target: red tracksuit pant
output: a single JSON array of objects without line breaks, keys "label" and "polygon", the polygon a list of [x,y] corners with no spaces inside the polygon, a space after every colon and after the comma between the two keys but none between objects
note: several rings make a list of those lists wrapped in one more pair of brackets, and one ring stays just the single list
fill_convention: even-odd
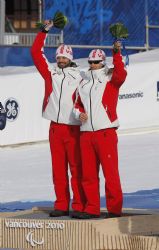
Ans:
[{"label": "red tracksuit pant", "polygon": [[91,132],[81,132],[80,141],[82,161],[82,166],[83,178],[82,182],[84,191],[86,196],[86,205],[84,211],[91,214],[95,214],[100,215],[100,198],[99,175],[99,165],[101,164],[105,180],[106,205],[108,212],[117,214],[121,214],[123,197],[122,199],[122,193],[119,174],[118,169],[118,160],[117,143],[118,141],[116,131],[113,127],[110,129],[105,129],[97,131]]},{"label": "red tracksuit pant", "polygon": [[51,121],[49,135],[50,147],[52,159],[52,166],[53,180],[54,188],[56,196],[56,200],[54,204],[54,208],[65,211],[69,210],[70,200],[69,182],[68,169],[69,164],[71,175],[71,185],[73,193],[73,197],[72,206],[73,209],[79,211],[83,211],[85,202],[85,200],[81,182],[81,170],[82,172],[80,153],[80,130],[79,126],[60,124],[52,122]]}]

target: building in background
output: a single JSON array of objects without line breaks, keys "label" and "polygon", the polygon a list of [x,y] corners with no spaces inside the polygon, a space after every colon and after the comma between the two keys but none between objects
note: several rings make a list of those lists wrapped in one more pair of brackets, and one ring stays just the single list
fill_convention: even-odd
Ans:
[{"label": "building in background", "polygon": [[15,32],[35,32],[36,28],[36,23],[39,19],[39,1],[37,0],[5,0],[5,10],[6,18],[5,23],[6,21],[5,29],[6,27],[6,32],[14,31]]},{"label": "building in background", "polygon": [[[0,15],[1,22],[0,23],[0,51],[3,54],[0,60],[0,66],[11,65],[15,65],[12,59],[12,64],[8,61],[7,50],[3,46],[8,45],[15,46],[23,46],[21,50],[29,50],[30,45],[31,46],[37,32],[35,22],[44,19],[51,19],[54,15],[56,11],[61,11],[68,17],[69,21],[67,25],[62,32],[54,28],[49,34],[46,44],[48,57],[52,60],[52,54],[49,50],[58,46],[62,42],[72,45],[76,52],[76,58],[82,57],[86,57],[91,49],[97,47],[106,50],[107,55],[110,55],[110,49],[113,43],[113,39],[109,31],[109,26],[114,23],[121,22],[128,28],[129,34],[126,44],[129,54],[156,48],[159,48],[159,21],[158,17],[159,9],[159,0],[116,0],[112,1],[108,0],[93,0],[91,1],[85,0],[22,0],[0,0],[0,3],[4,1],[6,6],[5,11],[6,16],[5,21],[5,34],[3,34],[3,30],[2,15]],[[27,66],[33,63],[28,52],[25,53],[29,59],[26,64],[26,58],[22,65]],[[20,49],[17,50],[20,55]]]}]

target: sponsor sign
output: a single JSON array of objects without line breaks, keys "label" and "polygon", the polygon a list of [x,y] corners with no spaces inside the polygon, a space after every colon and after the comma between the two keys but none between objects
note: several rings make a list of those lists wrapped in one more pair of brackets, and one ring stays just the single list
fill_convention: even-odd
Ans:
[{"label": "sponsor sign", "polygon": [[17,100],[13,98],[10,98],[6,100],[5,103],[5,107],[7,118],[7,120],[12,122],[17,119],[17,118],[19,114],[19,105]]},{"label": "sponsor sign", "polygon": [[139,98],[143,98],[144,97],[144,93],[141,91],[137,92],[130,93],[120,94],[119,96],[119,100],[124,99]]}]

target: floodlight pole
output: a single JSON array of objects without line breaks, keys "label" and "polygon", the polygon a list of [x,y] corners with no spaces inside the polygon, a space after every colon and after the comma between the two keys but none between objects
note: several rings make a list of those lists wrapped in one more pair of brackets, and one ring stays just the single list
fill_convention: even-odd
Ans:
[{"label": "floodlight pole", "polygon": [[39,20],[37,21],[42,22],[42,0],[38,0],[38,8],[39,16]]},{"label": "floodlight pole", "polygon": [[146,15],[146,50],[150,49],[149,48],[149,22],[148,15]]},{"label": "floodlight pole", "polygon": [[4,44],[4,40],[5,26],[5,0],[0,0],[0,43],[1,45]]}]

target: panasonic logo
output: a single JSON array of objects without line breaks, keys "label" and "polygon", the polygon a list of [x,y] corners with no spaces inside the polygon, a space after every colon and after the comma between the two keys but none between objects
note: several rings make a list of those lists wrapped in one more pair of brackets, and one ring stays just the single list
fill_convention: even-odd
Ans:
[{"label": "panasonic logo", "polygon": [[144,94],[144,93],[140,91],[136,93],[122,94],[119,95],[119,99],[124,99],[137,98],[143,98]]}]

